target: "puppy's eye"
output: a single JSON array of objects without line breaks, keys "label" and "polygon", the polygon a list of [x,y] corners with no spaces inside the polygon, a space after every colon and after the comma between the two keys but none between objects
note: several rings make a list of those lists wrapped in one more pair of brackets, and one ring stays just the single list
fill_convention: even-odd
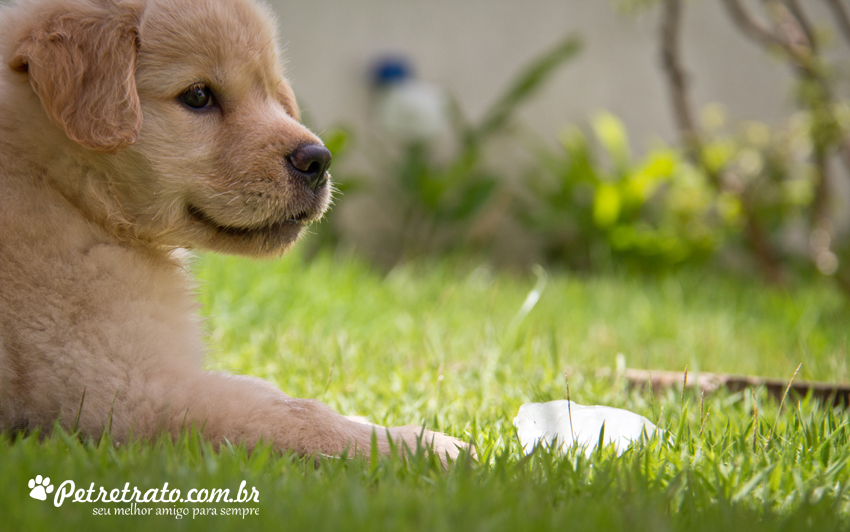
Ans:
[{"label": "puppy's eye", "polygon": [[179,100],[191,108],[196,109],[203,109],[213,106],[214,102],[211,90],[204,84],[200,83],[191,86],[188,89],[178,96]]}]

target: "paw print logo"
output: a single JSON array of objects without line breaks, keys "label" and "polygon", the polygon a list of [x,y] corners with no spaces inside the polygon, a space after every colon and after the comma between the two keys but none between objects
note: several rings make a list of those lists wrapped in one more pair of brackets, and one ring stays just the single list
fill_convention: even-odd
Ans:
[{"label": "paw print logo", "polygon": [[27,486],[31,489],[30,494],[31,497],[42,501],[46,500],[48,494],[54,492],[54,486],[50,485],[50,479],[47,477],[42,478],[42,475],[37,475],[35,479],[30,479]]}]

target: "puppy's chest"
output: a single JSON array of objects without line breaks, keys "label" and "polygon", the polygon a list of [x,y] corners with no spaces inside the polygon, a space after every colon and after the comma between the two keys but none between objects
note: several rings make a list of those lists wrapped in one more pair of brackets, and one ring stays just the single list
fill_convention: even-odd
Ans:
[{"label": "puppy's chest", "polygon": [[30,252],[10,261],[8,256],[0,265],[0,332],[5,337],[14,336],[24,350],[42,354],[51,358],[69,350],[81,350],[112,358],[149,358],[171,353],[200,354],[200,329],[197,316],[197,308],[185,273],[170,262],[153,260],[123,247],[102,244],[94,246],[84,253],[59,254]]}]

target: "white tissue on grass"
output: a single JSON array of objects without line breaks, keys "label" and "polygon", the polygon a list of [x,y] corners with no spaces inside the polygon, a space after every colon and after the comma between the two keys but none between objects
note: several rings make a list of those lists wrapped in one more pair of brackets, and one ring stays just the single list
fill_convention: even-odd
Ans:
[{"label": "white tissue on grass", "polygon": [[599,441],[600,432],[604,423],[604,446],[614,444],[618,455],[622,454],[632,442],[641,440],[644,429],[649,439],[657,432],[663,432],[645,417],[626,410],[604,406],[584,406],[568,400],[559,400],[545,403],[528,403],[521,406],[514,422],[524,452],[529,455],[539,443],[551,445],[553,449],[566,450],[576,446],[583,447],[587,456],[592,453]]}]

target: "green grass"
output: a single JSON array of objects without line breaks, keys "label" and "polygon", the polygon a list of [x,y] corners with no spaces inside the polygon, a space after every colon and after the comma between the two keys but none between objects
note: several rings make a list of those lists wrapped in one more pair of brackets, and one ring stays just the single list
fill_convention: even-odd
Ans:
[{"label": "green grass", "polygon": [[[823,285],[803,284],[783,291],[740,280],[691,272],[658,279],[611,275],[584,278],[561,273],[514,275],[459,261],[414,263],[381,275],[352,259],[322,256],[307,265],[297,256],[263,263],[206,255],[195,266],[212,348],[208,367],[265,377],[292,395],[319,398],[344,414],[360,414],[387,425],[417,423],[477,442],[481,464],[462,462],[445,471],[431,458],[420,456],[369,464],[359,460],[324,460],[321,465],[261,448],[250,455],[238,446],[215,451],[192,432],[177,440],[114,446],[107,438],[86,442],[60,431],[42,441],[35,435],[5,434],[0,449],[0,528],[11,530],[95,529],[148,530],[153,527],[217,529],[330,530],[795,530],[850,530],[850,414],[808,400],[787,404],[782,413],[763,390],[736,394],[720,392],[704,397],[675,388],[655,394],[627,388],[621,380],[594,377],[599,366],[613,367],[621,353],[629,367],[756,374],[789,379],[801,361],[800,378],[850,382],[847,346],[850,311],[839,295]],[[522,456],[511,422],[521,403],[565,398],[567,368],[571,368],[570,397],[580,403],[624,407],[645,415],[669,431],[669,441],[655,441],[617,457],[609,448],[586,458],[578,451],[559,456],[540,450],[531,457]],[[139,517],[91,515],[93,508],[128,506],[65,502],[60,508],[28,497],[27,481],[37,474],[50,476],[55,485],[70,478],[78,485],[156,487],[237,489],[242,479],[260,492],[260,504],[190,504],[177,507],[260,507],[260,516]]]}]

